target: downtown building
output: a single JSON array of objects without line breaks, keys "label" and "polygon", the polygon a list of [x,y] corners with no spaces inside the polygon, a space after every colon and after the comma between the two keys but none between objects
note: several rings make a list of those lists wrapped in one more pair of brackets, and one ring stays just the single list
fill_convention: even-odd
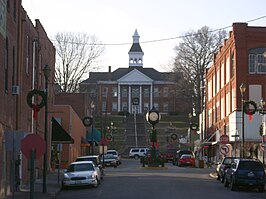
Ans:
[{"label": "downtown building", "polygon": [[[266,27],[252,27],[245,23],[234,23],[228,39],[225,40],[223,45],[214,56],[214,64],[207,70],[206,77],[206,92],[205,129],[205,133],[203,145],[208,145],[203,148],[207,149],[208,155],[216,162],[224,156],[240,156],[249,157],[258,158],[265,163],[265,152],[263,149],[263,140],[261,135],[265,135],[265,115],[263,115],[265,108],[261,102],[266,99],[266,59],[265,55],[266,49]],[[226,144],[222,144],[220,139],[222,135],[227,135],[230,141]],[[242,84],[246,87],[245,92],[241,93],[240,88]],[[257,107],[257,111],[254,111],[254,102]],[[224,149],[229,150],[220,150],[225,145]],[[244,112],[241,110],[247,110]]]},{"label": "downtown building", "polygon": [[190,103],[188,100],[180,100],[182,95],[178,89],[178,83],[180,78],[177,73],[169,72],[160,72],[153,68],[145,68],[143,64],[143,59],[144,53],[140,45],[139,40],[140,37],[136,29],[133,38],[133,43],[128,53],[129,59],[129,66],[125,68],[119,68],[113,71],[110,65],[107,72],[90,72],[88,79],[80,83],[80,93],[88,93],[88,98],[95,106],[97,113],[120,114],[131,114],[135,113],[140,114],[144,114],[154,107],[157,110],[162,114],[169,114],[169,113],[186,115],[189,111]]}]

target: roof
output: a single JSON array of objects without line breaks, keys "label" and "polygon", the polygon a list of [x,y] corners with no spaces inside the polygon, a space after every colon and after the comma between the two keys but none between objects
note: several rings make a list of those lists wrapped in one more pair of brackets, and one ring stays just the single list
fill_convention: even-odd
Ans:
[{"label": "roof", "polygon": [[139,43],[133,43],[131,47],[129,52],[143,52]]},{"label": "roof", "polygon": [[99,81],[115,81],[126,75],[128,73],[135,69],[139,70],[139,71],[155,81],[176,81],[177,79],[177,77],[175,73],[171,72],[160,72],[152,68],[134,67],[130,67],[128,68],[119,68],[116,70],[112,72],[90,72],[89,78],[88,79],[81,82],[81,84],[90,83],[96,83]]}]

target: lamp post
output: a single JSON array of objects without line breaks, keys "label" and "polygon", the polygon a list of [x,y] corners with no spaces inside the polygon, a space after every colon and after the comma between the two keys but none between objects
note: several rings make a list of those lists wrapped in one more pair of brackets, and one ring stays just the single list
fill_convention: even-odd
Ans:
[{"label": "lamp post", "polygon": [[91,105],[91,113],[92,117],[90,118],[92,118],[91,133],[91,155],[94,155],[94,145],[93,147],[94,141],[93,142],[94,139],[94,117],[93,119],[94,115],[94,110],[95,106],[92,100]]},{"label": "lamp post", "polygon": [[242,113],[242,144],[241,157],[244,158],[245,156],[244,143],[245,143],[244,128],[244,94],[246,90],[246,87],[244,83],[242,83],[239,88],[240,89],[241,97]]},{"label": "lamp post", "polygon": [[43,71],[45,79],[45,116],[44,131],[45,149],[43,161],[43,193],[46,193],[47,189],[46,183],[47,167],[47,148],[48,144],[47,141],[48,141],[47,137],[48,129],[47,125],[48,121],[47,122],[48,118],[48,80],[50,75],[50,71],[51,71],[50,67],[46,64],[44,68],[43,67]]}]

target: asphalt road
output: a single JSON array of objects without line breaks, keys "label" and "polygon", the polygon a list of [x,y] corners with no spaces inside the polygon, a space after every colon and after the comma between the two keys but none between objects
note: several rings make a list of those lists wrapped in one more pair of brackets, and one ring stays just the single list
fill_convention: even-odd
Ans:
[{"label": "asphalt road", "polygon": [[98,188],[86,187],[71,188],[67,190],[63,190],[57,195],[56,199],[80,199],[84,198],[107,199],[172,199],[176,198],[185,199],[204,199],[208,198],[223,199],[262,199],[266,199],[266,192],[262,193],[258,193],[257,190],[250,190],[242,189],[236,192],[231,191],[229,188],[225,188],[222,184],[209,174],[216,170],[213,168],[190,168],[173,166],[171,163],[167,163],[165,168],[142,168],[138,160],[129,159],[131,160],[123,160],[123,164],[116,168],[106,168],[104,179]]}]

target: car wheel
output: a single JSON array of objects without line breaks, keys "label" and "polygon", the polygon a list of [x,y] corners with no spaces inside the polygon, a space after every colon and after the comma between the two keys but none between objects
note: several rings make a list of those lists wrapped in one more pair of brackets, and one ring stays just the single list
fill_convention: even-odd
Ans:
[{"label": "car wheel", "polygon": [[226,177],[224,177],[224,187],[228,187],[229,186],[229,182],[228,184]]},{"label": "car wheel", "polygon": [[264,193],[264,187],[265,186],[262,185],[258,186],[258,191],[262,193],[263,191]]},{"label": "car wheel", "polygon": [[220,182],[223,183],[224,181],[224,176],[220,176]]},{"label": "car wheel", "polygon": [[97,177],[96,179],[97,183],[92,187],[97,188],[98,187],[100,183]]},{"label": "car wheel", "polygon": [[219,179],[221,178],[219,174],[217,174],[217,180],[221,180]]},{"label": "car wheel", "polygon": [[235,182],[235,178],[234,180],[233,178],[230,184],[230,187],[231,191],[236,191],[237,190],[237,186]]},{"label": "car wheel", "polygon": [[137,159],[135,160],[139,159],[139,156],[138,155],[134,155],[134,159]]}]

